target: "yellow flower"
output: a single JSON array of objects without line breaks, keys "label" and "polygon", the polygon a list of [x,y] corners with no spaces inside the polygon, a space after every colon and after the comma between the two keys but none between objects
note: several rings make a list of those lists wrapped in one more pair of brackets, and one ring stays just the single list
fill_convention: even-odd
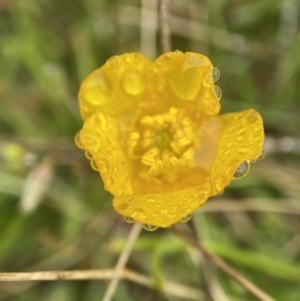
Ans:
[{"label": "yellow flower", "polygon": [[94,71],[83,81],[79,93],[79,101],[81,116],[85,123],[75,139],[77,146],[84,149],[93,169],[98,170],[103,180],[106,190],[114,194],[113,207],[129,222],[137,221],[143,224],[146,230],[154,230],[158,227],[168,227],[179,221],[187,221],[193,212],[203,205],[209,197],[220,194],[233,178],[240,178],[248,172],[251,160],[256,161],[262,153],[264,136],[262,119],[258,113],[252,109],[234,113],[219,115],[221,91],[214,83],[219,77],[219,71],[213,67],[209,59],[202,55],[194,53],[184,53],[176,51],[163,54],[153,62],[139,53],[129,53],[110,58],[102,67]]}]

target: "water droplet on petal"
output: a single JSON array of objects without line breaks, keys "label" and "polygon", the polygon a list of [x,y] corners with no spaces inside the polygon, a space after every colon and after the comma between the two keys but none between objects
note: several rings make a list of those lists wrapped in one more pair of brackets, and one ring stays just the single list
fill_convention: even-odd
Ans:
[{"label": "water droplet on petal", "polygon": [[248,123],[252,123],[256,122],[257,119],[258,121],[259,115],[257,112],[252,112],[246,116],[246,120]]},{"label": "water droplet on petal", "polygon": [[247,160],[240,164],[238,168],[233,176],[233,179],[240,179],[246,176],[250,169],[250,164],[249,160]]},{"label": "water droplet on petal", "polygon": [[98,106],[103,105],[109,98],[111,94],[112,90],[112,89],[111,85],[109,81],[102,72],[102,71],[98,69],[86,78],[79,92],[79,99],[80,99],[85,102]]},{"label": "water droplet on petal", "polygon": [[98,167],[96,162],[94,162],[96,161],[92,159],[90,162],[90,164],[93,170],[98,171]]},{"label": "water droplet on petal", "polygon": [[145,83],[142,75],[136,72],[128,72],[126,73],[125,73],[122,80],[122,84],[124,91],[128,94],[133,95],[137,95],[143,92],[145,88]]},{"label": "water droplet on petal", "polygon": [[160,213],[162,216],[166,216],[168,212],[167,210],[163,209],[160,211]]},{"label": "water droplet on petal", "polygon": [[240,135],[237,137],[237,141],[241,141],[244,140],[244,136]]},{"label": "water droplet on petal", "polygon": [[132,196],[128,196],[120,198],[115,197],[113,203],[114,201],[114,206],[118,212],[123,211],[130,208],[132,205]]},{"label": "water droplet on petal", "polygon": [[221,174],[217,176],[214,180],[214,185],[217,191],[222,191],[228,184],[228,178],[224,175]]},{"label": "water droplet on petal", "polygon": [[155,199],[151,198],[150,198],[145,202],[151,207],[153,207],[154,203],[155,203]]},{"label": "water droplet on petal", "polygon": [[158,229],[158,226],[156,226],[148,224],[142,224],[143,229],[147,230],[145,231],[151,231],[149,232],[154,231]]},{"label": "water droplet on petal", "polygon": [[260,155],[257,160],[259,160],[263,159],[266,155],[265,149],[264,151],[263,149]]},{"label": "water droplet on petal", "polygon": [[199,202],[197,201],[190,201],[189,204],[190,209],[194,211],[195,210],[199,207]]},{"label": "water droplet on petal", "polygon": [[81,142],[80,137],[80,131],[76,133],[75,138],[75,143],[78,148],[83,149],[84,149],[84,147]]},{"label": "water droplet on petal", "polygon": [[113,182],[114,182],[112,177],[108,177],[108,178],[103,179],[104,184],[106,189],[110,189],[113,184]]},{"label": "water droplet on petal", "polygon": [[192,218],[192,214],[188,214],[190,215],[187,215],[180,219],[179,221],[183,223],[187,222]]},{"label": "water droplet on petal", "polygon": [[146,213],[144,209],[140,208],[141,209],[137,209],[132,213],[132,217],[136,220],[140,221],[144,221],[146,218]]},{"label": "water droplet on petal", "polygon": [[222,96],[222,92],[220,88],[218,86],[214,85],[214,91],[216,95],[218,100],[220,100]]},{"label": "water droplet on petal", "polygon": [[100,170],[101,175],[105,175],[108,172],[109,168],[109,164],[107,160],[105,159],[101,159],[97,160],[97,165],[99,172]]},{"label": "water droplet on petal", "polygon": [[201,86],[203,80],[204,66],[208,62],[201,58],[197,55],[193,54],[186,54],[184,59],[182,62],[181,66],[176,67],[177,70],[172,74],[170,76],[170,82],[171,88],[176,96],[185,100],[193,100],[196,98]]},{"label": "water droplet on petal", "polygon": [[153,212],[152,215],[153,218],[157,218],[158,217],[158,213],[157,212]]},{"label": "water droplet on petal", "polygon": [[210,190],[205,187],[201,187],[197,188],[195,197],[198,199],[202,200],[203,199],[207,199],[209,196]]},{"label": "water droplet on petal", "polygon": [[128,223],[133,223],[136,221],[134,219],[128,216],[123,216],[124,220]]},{"label": "water droplet on petal", "polygon": [[213,67],[212,72],[213,83],[215,83],[220,77],[220,71],[215,67]]},{"label": "water droplet on petal", "polygon": [[249,148],[245,147],[241,147],[239,150],[239,154],[244,155],[245,155],[249,152]]},{"label": "water droplet on petal", "polygon": [[253,129],[257,132],[262,130],[262,126],[260,125],[257,126]]},{"label": "water droplet on petal", "polygon": [[85,155],[87,159],[92,160],[93,158],[92,154],[88,151],[86,149],[85,151]]},{"label": "water droplet on petal", "polygon": [[172,54],[168,53],[167,53],[163,55],[163,59],[169,62],[173,59],[173,58]]}]

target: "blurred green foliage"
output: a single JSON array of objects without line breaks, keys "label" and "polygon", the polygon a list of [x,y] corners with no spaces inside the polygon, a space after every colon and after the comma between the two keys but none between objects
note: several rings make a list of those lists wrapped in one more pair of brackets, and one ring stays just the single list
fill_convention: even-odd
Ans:
[{"label": "blurred green foliage", "polygon": [[[103,188],[103,184],[97,173],[93,172],[82,152],[74,146],[73,137],[81,126],[76,96],[81,81],[94,69],[100,66],[112,55],[141,50],[141,1],[79,0],[0,0],[0,251],[0,271],[29,271],[71,269],[113,268],[130,228],[112,209],[110,196]],[[231,184],[222,196],[209,200],[206,211],[200,211],[193,217],[203,243],[211,251],[226,259],[247,277],[278,300],[300,300],[300,203],[299,199],[300,157],[299,127],[300,37],[299,19],[300,3],[296,0],[229,0],[195,1],[172,0],[173,48],[206,54],[221,71],[221,78],[218,84],[223,90],[222,113],[250,108],[258,110],[265,120],[267,157],[254,165],[247,178]],[[153,277],[159,289],[166,279],[201,289],[205,293],[212,284],[228,296],[226,300],[253,300],[255,299],[213,266],[201,264],[200,257],[166,229],[151,233],[143,232],[129,260],[128,267]],[[0,283],[0,300],[88,301],[101,299],[106,287],[105,281],[68,282]],[[114,300],[182,300],[123,280],[117,290]],[[246,199],[252,201],[252,208],[243,207]],[[159,54],[159,42],[151,46]],[[206,265],[209,270],[210,277],[202,273]],[[221,200],[223,205],[212,207],[213,203]],[[203,300],[211,300],[208,294]]]}]

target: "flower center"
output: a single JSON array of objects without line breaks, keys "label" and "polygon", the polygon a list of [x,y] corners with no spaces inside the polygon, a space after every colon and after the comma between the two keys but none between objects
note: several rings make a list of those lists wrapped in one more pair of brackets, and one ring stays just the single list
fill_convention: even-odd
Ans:
[{"label": "flower center", "polygon": [[171,143],[173,140],[173,135],[169,128],[167,128],[160,131],[159,131],[153,135],[153,145],[162,151],[165,150],[171,150]]},{"label": "flower center", "polygon": [[199,145],[199,140],[196,136],[191,119],[185,111],[173,107],[167,112],[162,114],[152,115],[147,115],[140,118],[135,127],[135,131],[130,133],[128,147],[128,154],[131,160],[136,161],[139,165],[139,176],[146,180],[156,184],[160,184],[164,181],[173,183],[183,171],[194,166],[195,162],[194,155],[195,150]]}]

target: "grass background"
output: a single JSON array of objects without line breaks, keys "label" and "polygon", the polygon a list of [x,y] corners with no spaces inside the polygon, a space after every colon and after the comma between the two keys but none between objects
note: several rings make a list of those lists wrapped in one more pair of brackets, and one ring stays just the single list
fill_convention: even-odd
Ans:
[{"label": "grass background", "polygon": [[[69,269],[113,268],[131,227],[112,209],[110,195],[104,191],[101,179],[90,167],[83,154],[73,143],[73,136],[81,127],[76,96],[80,83],[91,71],[100,66],[112,55],[141,50],[150,56],[160,55],[159,39],[155,34],[156,1],[102,0],[0,0],[0,267],[0,271],[31,271]],[[277,300],[292,301],[300,300],[300,180],[299,93],[300,71],[300,37],[299,20],[300,2],[296,0],[214,0],[208,1],[184,0],[171,0],[173,49],[198,52],[209,56],[214,65],[220,69],[221,77],[218,84],[222,89],[222,113],[251,108],[258,110],[264,118],[267,156],[264,160],[254,164],[247,178],[232,183],[221,196],[211,199],[194,217],[202,242],[208,249],[229,261],[233,266]],[[210,264],[201,264],[201,258],[177,237],[166,230],[159,230],[153,233],[143,231],[129,260],[128,267],[153,277],[158,285],[167,279],[204,290],[203,300],[234,301],[256,300],[229,278]],[[0,283],[0,300],[88,301],[100,300],[108,283],[103,281],[38,282],[36,283]],[[113,300],[183,300],[122,280]],[[217,297],[213,298],[206,293],[210,288]]]}]

